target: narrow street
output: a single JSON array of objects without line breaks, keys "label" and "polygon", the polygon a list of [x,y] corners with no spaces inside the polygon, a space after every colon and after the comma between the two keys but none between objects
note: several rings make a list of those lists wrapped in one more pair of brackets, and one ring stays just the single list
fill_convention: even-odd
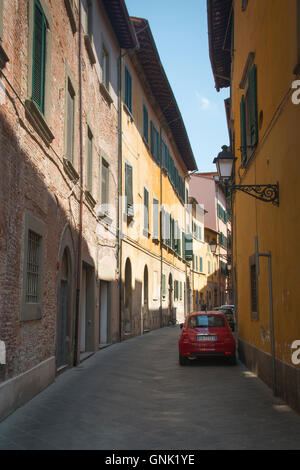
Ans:
[{"label": "narrow street", "polygon": [[0,424],[0,449],[110,449],[114,450],[205,449],[300,449],[300,416],[282,403],[273,401],[270,390],[239,363],[234,367],[215,361],[207,361],[180,368],[178,363],[177,340],[180,332],[179,327],[168,327],[112,346],[102,350],[76,368],[71,369],[57,378],[55,383],[10,416]]}]

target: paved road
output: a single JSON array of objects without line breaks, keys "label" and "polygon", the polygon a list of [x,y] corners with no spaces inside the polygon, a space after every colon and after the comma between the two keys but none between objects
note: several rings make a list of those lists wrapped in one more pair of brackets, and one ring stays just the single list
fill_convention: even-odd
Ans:
[{"label": "paved road", "polygon": [[300,449],[300,416],[282,404],[274,404],[270,390],[241,365],[233,367],[215,360],[184,367],[178,366],[177,339],[180,331],[178,327],[169,327],[110,347],[99,352],[76,368],[71,369],[57,378],[55,383],[0,424],[0,449],[104,449],[108,450],[209,449]]}]

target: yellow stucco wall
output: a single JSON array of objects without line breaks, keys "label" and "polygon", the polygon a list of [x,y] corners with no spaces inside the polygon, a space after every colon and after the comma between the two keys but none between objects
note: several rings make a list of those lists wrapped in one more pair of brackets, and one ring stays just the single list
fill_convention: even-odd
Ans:
[{"label": "yellow stucco wall", "polygon": [[[131,117],[122,102],[122,196],[125,197],[125,163],[129,163],[133,169],[133,198],[135,206],[135,211],[133,219],[129,225],[124,213],[125,204],[122,210],[122,230],[125,235],[122,244],[122,279],[124,279],[126,259],[129,257],[133,266],[132,289],[134,290],[136,284],[143,285],[143,278],[144,266],[147,265],[149,273],[149,307],[157,312],[160,306],[160,295],[152,297],[154,289],[160,292],[161,260],[161,248],[160,243],[154,241],[152,237],[153,233],[153,218],[152,207],[153,197],[166,206],[168,211],[179,224],[181,231],[185,230],[185,210],[167,176],[162,173],[162,197],[161,193],[161,174],[160,167],[152,157],[150,149],[150,121],[153,121],[158,131],[165,123],[160,121],[158,117],[161,113],[145,86],[128,55],[122,62],[123,86],[124,84],[124,71],[125,63],[131,75],[132,81],[132,113]],[[187,268],[186,263],[169,249],[163,247],[163,273],[166,277],[166,287],[168,292],[168,279],[172,273],[173,289],[175,280],[182,283],[182,290],[185,286]],[[169,148],[181,177],[184,178],[187,173],[186,167],[180,156],[176,146],[164,126],[162,134],[164,140]],[[149,237],[143,233],[144,222],[144,186],[149,191]],[[185,309],[185,297],[183,292],[181,299],[175,300],[172,291],[172,306],[177,309],[177,318],[183,322]],[[149,122],[149,146],[147,146],[143,138],[143,104],[147,106]],[[158,287],[153,285],[153,274],[155,270],[158,274]],[[163,300],[163,308],[168,309],[169,292]],[[160,217],[159,219],[159,234],[160,232]]]},{"label": "yellow stucco wall", "polygon": [[[300,123],[300,107],[293,104],[291,98],[291,85],[296,78],[293,71],[297,63],[297,0],[249,0],[246,11],[242,13],[240,0],[234,0],[235,29],[234,33],[235,49],[233,64],[232,97],[232,119],[234,119],[236,164],[237,184],[280,184],[280,207],[258,201],[240,192],[236,193],[234,200],[233,235],[234,242],[233,251],[234,262],[237,272],[237,296],[239,320],[239,337],[245,341],[266,352],[271,353],[267,258],[260,258],[260,274],[258,280],[259,320],[251,320],[249,257],[255,253],[254,238],[258,236],[259,252],[272,252],[272,269],[276,357],[291,364],[291,345],[294,340],[300,339],[300,284],[299,266],[300,262],[300,252],[297,244],[300,227],[300,195],[299,191],[300,149],[299,127]],[[239,87],[249,52],[255,52],[254,62],[257,68],[258,117],[263,111],[263,121],[259,127],[259,144],[246,169],[239,169],[241,163],[240,144],[240,102],[243,91]]]}]

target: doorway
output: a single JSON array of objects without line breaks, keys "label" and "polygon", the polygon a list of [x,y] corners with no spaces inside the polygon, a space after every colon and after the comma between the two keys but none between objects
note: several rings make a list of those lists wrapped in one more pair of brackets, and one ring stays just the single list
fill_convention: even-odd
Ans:
[{"label": "doorway", "polygon": [[131,327],[132,305],[132,276],[131,263],[129,259],[129,257],[126,261],[125,270],[125,281],[124,290],[125,288],[124,297],[124,333],[126,334],[130,334],[131,332]]},{"label": "doorway", "polygon": [[58,370],[68,366],[69,362],[70,345],[69,326],[69,303],[70,281],[70,261],[67,249],[65,249],[62,260],[61,275],[59,297],[59,306],[57,328],[57,368]]},{"label": "doorway", "polygon": [[99,346],[101,347],[108,344],[108,315],[109,307],[109,283],[101,280],[100,282],[99,299],[100,299],[99,304]]},{"label": "doorway", "polygon": [[148,283],[149,278],[148,273],[148,269],[146,265],[144,269],[143,290],[143,304],[142,308],[143,314],[143,322],[142,333],[145,332],[149,331],[150,327],[149,322],[149,281]]}]

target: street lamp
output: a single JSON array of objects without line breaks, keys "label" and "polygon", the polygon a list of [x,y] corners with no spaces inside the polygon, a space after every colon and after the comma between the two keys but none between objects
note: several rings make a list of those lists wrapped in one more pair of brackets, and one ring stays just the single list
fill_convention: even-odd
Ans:
[{"label": "street lamp", "polygon": [[217,242],[215,241],[213,241],[209,244],[211,252],[214,254],[216,254],[217,246]]},{"label": "street lamp", "polygon": [[233,173],[233,169],[234,163],[237,159],[232,153],[229,147],[223,145],[222,150],[214,160],[213,163],[216,164],[218,174],[220,182],[224,182],[226,186],[232,194],[235,191],[239,190],[257,199],[261,200],[265,202],[271,202],[275,205],[279,206],[279,183],[275,184],[255,185],[235,185],[230,183]]}]

